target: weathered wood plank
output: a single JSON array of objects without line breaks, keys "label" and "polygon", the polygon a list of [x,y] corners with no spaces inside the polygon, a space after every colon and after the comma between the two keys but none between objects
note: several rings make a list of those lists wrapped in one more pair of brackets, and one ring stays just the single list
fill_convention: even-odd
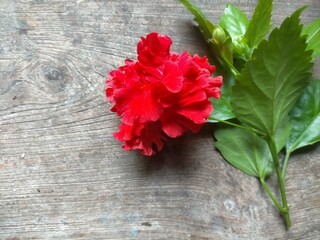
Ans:
[{"label": "weathered wood plank", "polygon": [[[169,34],[174,42],[173,50],[180,52],[185,49],[203,54],[206,50],[199,34],[192,26],[192,16],[176,0],[142,1],[62,0],[57,1],[43,0],[1,0],[0,5],[0,231],[0,239],[208,239],[317,239],[320,234],[320,146],[316,146],[307,153],[294,155],[288,169],[288,196],[291,207],[293,227],[289,232],[285,230],[281,219],[257,182],[229,166],[214,149],[211,137],[211,127],[207,126],[197,135],[188,135],[172,142],[158,156],[148,159],[132,152],[126,153],[121,150],[121,144],[113,140],[112,133],[117,130],[118,120],[110,111],[104,95],[104,78],[110,70],[122,64],[126,57],[134,58],[136,44],[139,37],[153,31]],[[301,0],[285,1],[277,0],[275,6],[274,23],[278,24],[295,9],[306,4],[311,6],[303,15],[303,21],[308,22],[320,15],[320,0]],[[223,0],[194,0],[212,20],[217,22],[227,2]],[[230,0],[248,13],[252,12],[256,1],[250,0]]]}]

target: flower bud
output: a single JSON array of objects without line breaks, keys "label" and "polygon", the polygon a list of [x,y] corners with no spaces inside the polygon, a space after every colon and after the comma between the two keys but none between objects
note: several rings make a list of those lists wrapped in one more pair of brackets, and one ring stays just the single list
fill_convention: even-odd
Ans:
[{"label": "flower bud", "polygon": [[223,28],[219,26],[217,26],[214,30],[212,34],[212,41],[217,45],[223,45],[225,42],[227,38],[227,36]]}]

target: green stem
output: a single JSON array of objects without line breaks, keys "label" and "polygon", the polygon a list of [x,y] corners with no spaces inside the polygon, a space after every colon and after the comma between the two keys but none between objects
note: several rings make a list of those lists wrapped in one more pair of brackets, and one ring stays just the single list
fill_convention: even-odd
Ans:
[{"label": "green stem", "polygon": [[287,168],[288,161],[290,156],[291,152],[287,150],[286,153],[285,157],[283,162],[282,171],[283,178],[285,178],[285,176]]},{"label": "green stem", "polygon": [[276,207],[277,207],[281,214],[286,213],[287,213],[287,210],[283,208],[274,196],[267,184],[265,183],[264,179],[260,179],[262,178],[259,179],[264,189],[267,193]]},{"label": "green stem", "polygon": [[289,229],[291,226],[291,222],[290,218],[288,205],[286,195],[285,189],[284,180],[281,170],[277,151],[274,138],[268,138],[267,141],[273,160],[274,166],[276,171],[278,182],[280,189],[282,201],[284,212],[280,213],[283,215],[287,229]]},{"label": "green stem", "polygon": [[240,73],[233,65],[233,64],[228,61],[224,59],[224,60],[227,64],[231,71],[234,75],[235,76],[240,75]]},{"label": "green stem", "polygon": [[236,127],[247,130],[248,131],[252,132],[258,135],[259,136],[265,136],[265,135],[258,131],[252,128],[241,125],[227,121],[218,119],[214,117],[210,116],[209,118],[208,116],[208,120],[212,120],[213,121],[225,123],[225,124]]}]

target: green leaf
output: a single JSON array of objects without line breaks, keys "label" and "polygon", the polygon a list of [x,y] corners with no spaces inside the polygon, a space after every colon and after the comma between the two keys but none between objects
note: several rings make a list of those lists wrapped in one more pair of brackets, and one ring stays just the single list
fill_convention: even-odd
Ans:
[{"label": "green leaf", "polygon": [[227,161],[235,167],[239,169],[248,175],[257,177],[263,179],[269,175],[270,175],[273,170],[273,166],[272,159],[267,143],[262,139],[255,134],[243,129],[231,127],[227,128],[217,129],[214,134],[217,140],[216,142],[216,146]]},{"label": "green leaf", "polygon": [[263,40],[265,36],[269,31],[271,27],[271,21],[272,9],[273,5],[272,0],[259,0],[254,12],[246,33],[244,38],[245,38],[249,46],[249,47],[253,49],[257,47],[262,40]]},{"label": "green leaf", "polygon": [[[232,92],[231,88],[234,84],[234,75],[230,73],[225,72],[221,75],[223,75],[223,85],[221,89],[221,95],[220,99],[218,99],[212,98],[211,101],[213,105],[214,110],[211,115],[214,119],[225,120],[227,120],[235,118],[232,108],[230,103],[232,98]],[[217,122],[217,120],[213,120],[209,118],[207,122]]]},{"label": "green leaf", "polygon": [[264,135],[271,137],[275,137],[276,131],[283,122],[308,83],[311,74],[310,72],[313,65],[311,61],[311,51],[306,51],[307,46],[304,38],[300,37],[302,28],[299,17],[302,10],[301,8],[291,16],[285,19],[280,28],[273,29],[267,42],[265,39],[253,53],[251,60],[247,62],[240,75],[236,79],[236,83],[233,87],[234,98],[231,102],[235,114],[239,121],[246,125],[259,131]]},{"label": "green leaf", "polygon": [[310,82],[305,91],[302,97],[300,98],[291,112],[290,115],[292,119],[292,129],[291,134],[286,145],[287,152],[291,152],[299,148],[316,143],[316,142],[320,141],[320,80],[315,80]]},{"label": "green leaf", "polygon": [[307,35],[307,39],[306,40],[308,44],[308,48],[307,49],[313,50],[313,54],[312,55],[313,59],[314,59],[319,56],[320,56],[320,18],[317,19],[309,24],[303,28],[302,33],[303,35]]},{"label": "green leaf", "polygon": [[219,121],[215,120],[216,119],[223,120],[227,120],[235,118],[235,116],[233,113],[232,108],[230,104],[230,98],[228,98],[222,94],[220,98],[221,99],[211,99],[212,105],[213,103],[214,110],[211,115],[211,116],[213,119],[208,118],[207,122],[213,122],[211,123],[217,122]]},{"label": "green leaf", "polygon": [[248,28],[249,22],[246,15],[239,9],[231,4],[228,4],[227,8],[225,9],[224,14],[221,18],[220,25],[223,28],[228,31],[233,41],[243,37],[246,32],[247,28]]},{"label": "green leaf", "polygon": [[198,24],[198,26],[204,37],[206,41],[210,40],[212,37],[212,33],[215,28],[215,27],[205,16],[199,8],[194,5],[191,1],[187,0],[179,0],[194,16],[195,17],[194,19]]},{"label": "green leaf", "polygon": [[291,135],[292,125],[288,117],[279,125],[279,126],[275,134],[275,141],[277,152],[279,153],[286,144],[288,140],[290,133]]}]

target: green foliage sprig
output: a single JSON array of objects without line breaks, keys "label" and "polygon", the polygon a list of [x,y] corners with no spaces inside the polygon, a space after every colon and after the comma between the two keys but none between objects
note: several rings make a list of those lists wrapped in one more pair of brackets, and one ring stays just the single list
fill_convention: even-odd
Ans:
[{"label": "green foliage sprig", "polygon": [[[295,150],[320,141],[320,80],[315,80],[312,74],[312,69],[314,62],[320,55],[320,22],[319,18],[307,25],[300,24],[300,16],[305,8],[298,9],[290,16],[285,19],[280,26],[271,30],[271,21],[273,4],[273,0],[259,0],[250,21],[244,12],[231,4],[227,6],[219,24],[216,25],[210,22],[198,8],[188,0],[179,0],[195,16],[195,20],[204,38],[209,45],[216,64],[220,67],[220,72],[224,77],[221,100],[212,100],[215,109],[208,121],[215,123],[220,122],[219,126],[215,131],[215,144],[217,148],[228,162],[248,175],[258,178],[263,187],[283,217],[287,228],[291,226],[289,207],[285,189],[285,176],[289,157]],[[265,179],[276,171],[281,198],[281,202],[277,199],[268,186]],[[279,151],[285,151],[285,157],[281,160]]]}]

